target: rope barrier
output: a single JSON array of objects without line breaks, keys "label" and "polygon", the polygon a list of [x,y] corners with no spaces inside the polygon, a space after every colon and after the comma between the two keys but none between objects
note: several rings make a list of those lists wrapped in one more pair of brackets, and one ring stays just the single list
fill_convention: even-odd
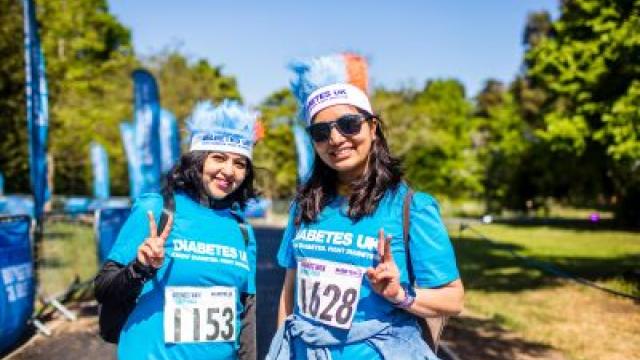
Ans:
[{"label": "rope barrier", "polygon": [[[575,282],[607,293],[633,300],[636,302],[640,302],[640,297],[605,287],[587,279],[577,276],[554,266],[554,264],[537,260],[528,256],[517,253],[515,250],[507,249],[506,251],[510,253],[515,257],[523,261],[529,265],[543,271]],[[460,223],[459,235],[461,235],[463,231],[467,229],[477,235],[483,240],[493,245],[498,245],[499,243],[491,239],[473,227],[465,223]]]}]

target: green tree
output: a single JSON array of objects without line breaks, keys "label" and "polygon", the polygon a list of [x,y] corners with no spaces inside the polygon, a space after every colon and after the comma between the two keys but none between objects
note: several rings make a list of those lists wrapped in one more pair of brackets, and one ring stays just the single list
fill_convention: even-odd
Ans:
[{"label": "green tree", "polygon": [[224,75],[221,66],[211,66],[207,60],[201,59],[192,63],[176,49],[162,51],[149,57],[145,62],[156,77],[159,88],[161,105],[175,114],[177,118],[183,122],[188,117],[197,101],[204,100],[211,100],[217,103],[225,99],[231,99],[242,100],[235,77]]},{"label": "green tree", "polygon": [[551,15],[545,11],[539,11],[537,12],[533,12],[528,15],[523,35],[523,44],[529,47],[534,47],[543,40],[552,36],[553,36],[553,29]]},{"label": "green tree", "polygon": [[502,105],[505,88],[504,84],[497,80],[491,79],[486,81],[483,88],[476,97],[476,104],[475,109],[478,116],[488,117],[490,109]]},{"label": "green tree", "polygon": [[[528,50],[525,57],[527,79],[550,95],[542,107],[542,125],[536,134],[557,154],[594,171],[589,176],[604,180],[582,195],[594,197],[598,194],[612,195],[616,202],[619,219],[630,222],[640,223],[640,136],[640,114],[638,110],[640,74],[640,1],[615,0],[566,0],[561,3],[561,17],[553,23],[553,36],[542,40]],[[583,179],[575,178],[574,182],[579,184]],[[582,186],[585,190],[591,186]]]},{"label": "green tree", "polygon": [[[526,76],[527,62],[525,61],[522,67],[522,71],[511,84],[510,88],[520,109],[521,115],[526,122],[535,127],[542,126],[540,121],[543,108],[550,95],[543,87],[539,87],[530,78]],[[550,14],[544,10],[540,12],[533,12],[528,15],[523,35],[522,43],[528,51],[545,40],[555,36],[552,22]]]},{"label": "green tree", "polygon": [[89,145],[91,141],[98,141],[104,145],[109,155],[112,189],[115,194],[125,194],[127,187],[126,162],[121,144],[118,124],[131,112],[131,88],[129,74],[136,64],[131,44],[129,31],[109,13],[106,0],[68,0],[59,2],[38,1],[37,6],[41,37],[46,60],[49,89],[50,119],[49,150],[53,157],[54,175],[54,192],[60,194],[90,194],[92,181],[89,157]]},{"label": "green tree", "polygon": [[472,130],[473,106],[465,97],[464,87],[456,80],[436,80],[427,82],[424,88],[420,91],[409,90],[393,91],[378,89],[373,96],[374,104],[381,114],[386,126],[392,152],[403,159],[408,180],[418,189],[453,198],[467,197],[479,194],[482,189],[481,179],[482,169],[474,151],[472,139]]},{"label": "green tree", "polygon": [[291,198],[295,192],[297,175],[296,166],[297,162],[295,145],[291,125],[296,117],[297,105],[295,98],[288,89],[281,89],[269,95],[260,106],[261,117],[265,130],[265,138],[256,145],[254,152],[254,162],[258,170],[258,179],[259,188],[265,196],[280,199]]},{"label": "green tree", "polygon": [[0,170],[5,177],[5,193],[24,192],[29,192],[29,169],[24,90],[24,65],[22,9],[21,2],[13,0],[0,0],[0,30],[0,90],[0,143]]},{"label": "green tree", "polygon": [[494,80],[489,80],[476,98],[476,114],[474,136],[477,154],[484,169],[483,179],[484,195],[487,211],[492,212],[498,212],[505,208],[522,208],[528,195],[526,190],[533,188],[528,184],[523,184],[524,177],[520,176],[523,169],[523,156],[531,147],[530,137],[524,136],[527,132],[527,127],[520,115],[519,107],[510,92],[506,90],[502,84]]},{"label": "green tree", "polygon": [[[36,9],[40,27],[40,36],[45,56],[49,93],[50,126],[49,146],[54,172],[54,194],[91,194],[92,177],[89,155],[89,144],[95,140],[104,145],[109,156],[112,193],[116,195],[128,194],[128,181],[126,159],[119,129],[119,123],[132,117],[133,103],[131,72],[142,64],[134,55],[129,31],[110,14],[106,0],[80,0],[50,1],[38,0]],[[0,167],[7,179],[7,192],[29,192],[26,122],[24,112],[24,71],[22,23],[22,7],[19,1],[0,0],[3,11],[0,15],[0,49],[3,59],[0,69],[0,124],[4,130],[0,135]],[[234,77],[222,75],[222,68],[209,65],[204,59],[190,64],[185,57],[174,51],[152,56],[148,62],[158,79],[162,105],[175,113],[183,121],[197,100],[206,99],[218,101],[224,98],[241,99]]]},{"label": "green tree", "polygon": [[[49,95],[50,124],[49,149],[53,157],[53,166],[55,174],[54,191],[65,193],[88,193],[91,177],[88,159],[88,144],[94,139],[107,144],[117,138],[117,127],[108,126],[120,117],[117,102],[109,103],[123,93],[120,85],[127,86],[119,81],[127,71],[120,71],[132,62],[128,31],[109,14],[105,1],[70,0],[62,2],[38,1],[36,7],[42,45],[45,58]],[[29,192],[28,151],[24,93],[23,10],[19,1],[3,1],[0,28],[0,47],[3,53],[0,78],[2,95],[0,109],[5,115],[1,120],[4,131],[0,138],[1,147],[0,164],[7,176],[7,191]],[[112,158],[112,176],[116,188],[122,185],[117,180],[124,171],[124,166],[118,166],[120,147],[106,146]]]},{"label": "green tree", "polygon": [[[545,198],[550,195],[548,184],[557,178],[549,179],[551,165],[547,163],[546,149],[539,144],[530,123],[525,120],[521,102],[517,102],[519,92],[513,88],[507,89],[499,82],[489,79],[476,98],[476,113],[474,135],[475,149],[484,170],[483,178],[484,196],[487,211],[500,213],[503,209],[513,209],[525,212],[545,204]],[[516,79],[513,84],[520,84],[521,79]]]}]

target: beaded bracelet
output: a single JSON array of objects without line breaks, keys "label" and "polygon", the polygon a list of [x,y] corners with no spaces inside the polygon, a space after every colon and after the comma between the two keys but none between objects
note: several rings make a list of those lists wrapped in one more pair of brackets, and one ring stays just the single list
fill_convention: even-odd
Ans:
[{"label": "beaded bracelet", "polygon": [[405,310],[411,307],[411,306],[415,300],[415,296],[413,296],[409,293],[408,289],[403,287],[405,294],[404,299],[398,303],[394,303],[394,306],[401,309],[405,309]]}]

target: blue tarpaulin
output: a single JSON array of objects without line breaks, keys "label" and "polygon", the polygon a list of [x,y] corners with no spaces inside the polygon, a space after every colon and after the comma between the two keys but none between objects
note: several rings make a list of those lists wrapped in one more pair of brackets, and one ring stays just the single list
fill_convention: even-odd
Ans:
[{"label": "blue tarpaulin", "polygon": [[72,216],[76,216],[80,214],[89,212],[90,205],[92,204],[92,200],[87,197],[69,197],[64,202],[64,213]]},{"label": "blue tarpaulin", "polygon": [[95,215],[95,235],[97,244],[98,258],[101,264],[105,261],[111,249],[117,238],[120,229],[126,220],[130,213],[130,208],[104,208],[96,210]]},{"label": "blue tarpaulin", "polygon": [[19,195],[8,195],[0,198],[0,215],[23,215],[34,216],[34,208],[33,199],[31,196]]},{"label": "blue tarpaulin", "polygon": [[0,353],[8,349],[17,342],[27,327],[27,322],[33,312],[35,292],[33,277],[33,265],[30,236],[30,226],[31,222],[29,216],[15,216],[13,217],[0,217]]},{"label": "blue tarpaulin", "polygon": [[98,199],[92,200],[88,208],[89,212],[93,212],[98,209],[109,208],[127,208],[131,206],[131,203],[128,197],[110,197],[112,198],[102,200]]}]

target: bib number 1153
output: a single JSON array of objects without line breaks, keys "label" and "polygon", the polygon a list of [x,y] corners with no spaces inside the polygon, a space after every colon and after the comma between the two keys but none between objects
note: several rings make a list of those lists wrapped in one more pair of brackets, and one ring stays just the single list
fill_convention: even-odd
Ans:
[{"label": "bib number 1153", "polygon": [[205,288],[197,287],[166,287],[165,292],[164,324],[165,343],[206,342],[216,342],[235,341],[236,335],[236,289],[232,287],[223,287],[218,286]]},{"label": "bib number 1153", "polygon": [[350,328],[357,307],[364,269],[348,264],[343,264],[322,260],[305,258],[299,261],[297,271],[297,306],[300,313],[305,316],[330,326],[345,329]]}]

